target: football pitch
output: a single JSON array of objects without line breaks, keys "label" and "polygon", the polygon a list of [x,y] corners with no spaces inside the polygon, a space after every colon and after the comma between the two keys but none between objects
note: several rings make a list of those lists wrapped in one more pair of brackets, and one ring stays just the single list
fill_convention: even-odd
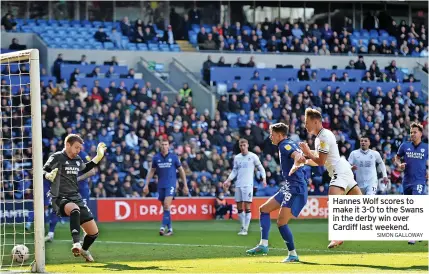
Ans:
[{"label": "football pitch", "polygon": [[[82,257],[74,258],[70,250],[71,240],[68,224],[58,224],[54,242],[46,244],[46,272],[57,273],[77,273],[82,272],[105,273],[111,272],[124,273],[182,272],[187,273],[206,272],[219,273],[304,272],[320,272],[329,273],[338,272],[349,273],[376,272],[380,273],[393,272],[428,272],[428,242],[419,242],[412,246],[403,241],[379,242],[345,242],[339,249],[327,250],[328,238],[327,220],[294,220],[291,224],[296,246],[301,262],[285,264],[280,262],[287,256],[286,247],[277,229],[276,222],[272,223],[270,235],[270,253],[266,256],[246,256],[245,251],[259,243],[260,234],[259,223],[252,220],[249,236],[237,236],[239,225],[236,220],[206,221],[173,222],[174,235],[170,237],[158,236],[159,222],[124,223],[99,223],[100,236],[91,248],[96,263],[85,263]],[[3,262],[10,265],[10,256],[5,257]],[[5,250],[5,254],[9,254],[10,250]]]}]

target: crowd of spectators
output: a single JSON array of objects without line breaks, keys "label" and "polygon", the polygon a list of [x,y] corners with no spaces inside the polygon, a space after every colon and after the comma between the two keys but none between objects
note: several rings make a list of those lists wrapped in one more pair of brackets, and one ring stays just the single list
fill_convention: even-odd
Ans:
[{"label": "crowd of spectators", "polygon": [[326,55],[347,54],[351,55],[364,54],[375,54],[409,56],[417,57],[422,56],[428,56],[428,43],[427,39],[428,31],[423,24],[418,26],[414,23],[407,25],[403,19],[399,25],[393,20],[386,30],[380,30],[374,27],[378,35],[374,36],[369,33],[357,34],[352,27],[348,26],[340,30],[333,30],[327,22],[322,27],[315,24],[310,25],[299,20],[293,23],[289,22],[281,22],[277,17],[273,23],[266,18],[264,22],[256,24],[256,26],[243,26],[240,22],[230,25],[226,22],[222,25],[213,26],[208,31],[205,27],[201,27],[197,35],[197,43],[200,50],[213,50],[239,52],[247,51],[254,52],[293,53],[305,53],[319,55]]},{"label": "crowd of spectators", "polygon": [[[268,90],[265,85],[255,86],[250,90],[231,90],[229,96],[222,96],[212,119],[208,109],[201,114],[196,110],[191,91],[186,84],[174,101],[170,101],[158,88],[153,88],[148,81],[144,87],[126,86],[100,86],[89,89],[81,88],[77,79],[72,85],[41,82],[43,151],[44,162],[54,152],[62,149],[64,137],[71,132],[81,134],[85,141],[84,150],[91,156],[95,155],[98,142],[105,142],[108,147],[107,155],[100,165],[97,174],[89,179],[91,197],[142,197],[146,178],[154,154],[160,151],[160,139],[169,139],[172,150],[179,155],[187,177],[191,196],[215,196],[221,192],[226,197],[234,195],[234,187],[225,188],[222,183],[231,172],[233,156],[239,152],[237,141],[241,138],[248,139],[250,150],[259,156],[267,173],[268,186],[262,187],[260,174],[255,173],[255,196],[268,196],[276,192],[282,180],[277,149],[268,139],[268,128],[271,123],[284,122],[290,126],[290,138],[295,141],[306,140],[312,147],[315,140],[309,137],[304,127],[304,112],[307,107],[318,108],[324,114],[323,125],[334,132],[337,138],[340,154],[347,158],[351,151],[359,147],[359,141],[353,147],[351,140],[358,140],[364,133],[370,137],[372,148],[380,152],[386,164],[390,183],[381,187],[381,194],[397,194],[402,192],[401,173],[392,164],[392,160],[400,144],[408,138],[410,124],[414,121],[421,121],[425,128],[424,137],[427,141],[428,106],[416,90],[401,90],[400,86],[389,90],[371,90],[361,88],[354,96],[339,89],[312,90],[308,86],[305,91],[292,90],[286,85]],[[12,134],[15,138],[13,153],[1,155],[6,171],[14,164],[16,168],[28,166],[31,156],[28,135],[30,130],[20,131],[23,125],[29,122],[29,86],[22,86],[22,96],[16,96],[12,102],[15,107],[10,108],[8,85],[2,85],[3,144],[4,148],[10,147]],[[7,178],[2,179],[5,198],[10,198],[14,194],[31,196],[31,192],[25,193],[18,189],[27,189],[26,184],[31,184],[31,169],[24,172],[9,173],[3,172]],[[322,167],[305,167],[309,178],[308,190],[311,195],[326,195],[329,177]],[[231,128],[227,118],[230,113],[238,114],[238,129]],[[150,196],[156,196],[156,185],[154,181],[149,183]],[[177,189],[177,195],[182,196],[182,181]]]}]

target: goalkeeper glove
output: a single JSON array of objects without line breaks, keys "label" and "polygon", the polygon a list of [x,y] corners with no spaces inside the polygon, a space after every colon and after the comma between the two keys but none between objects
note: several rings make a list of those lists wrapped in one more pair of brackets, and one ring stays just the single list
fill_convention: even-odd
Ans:
[{"label": "goalkeeper glove", "polygon": [[98,144],[97,149],[97,155],[91,160],[96,164],[97,164],[101,161],[104,156],[106,149],[107,151],[107,146],[102,142]]},{"label": "goalkeeper glove", "polygon": [[50,181],[53,182],[54,182],[55,179],[58,171],[58,168],[53,169],[51,172],[45,174],[45,178]]}]

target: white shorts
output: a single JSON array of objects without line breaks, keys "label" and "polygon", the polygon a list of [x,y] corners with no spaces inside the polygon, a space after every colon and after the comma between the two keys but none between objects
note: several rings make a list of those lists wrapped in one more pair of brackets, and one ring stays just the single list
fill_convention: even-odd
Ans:
[{"label": "white shorts", "polygon": [[376,181],[374,181],[374,183],[365,182],[363,183],[358,183],[358,185],[361,190],[363,195],[375,195],[377,194],[378,186],[378,182]]},{"label": "white shorts", "polygon": [[330,184],[330,186],[334,186],[342,188],[345,190],[344,194],[348,195],[347,194],[351,189],[357,185],[357,183],[354,179],[354,175],[352,171],[350,166],[343,166],[340,165],[333,171],[333,175]]},{"label": "white shorts", "polygon": [[245,187],[236,187],[235,190],[235,201],[238,202],[252,202],[253,196],[253,187],[251,186],[247,186]]}]

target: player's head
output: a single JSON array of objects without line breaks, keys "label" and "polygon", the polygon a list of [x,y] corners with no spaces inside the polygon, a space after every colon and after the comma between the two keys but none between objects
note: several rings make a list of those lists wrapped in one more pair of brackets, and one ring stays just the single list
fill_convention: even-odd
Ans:
[{"label": "player's head", "polygon": [[307,108],[305,112],[305,127],[307,131],[311,134],[316,134],[319,132],[318,131],[322,125],[322,117],[321,113],[317,110],[309,108]]},{"label": "player's head", "polygon": [[274,145],[278,145],[281,141],[287,137],[289,131],[289,127],[285,124],[283,123],[275,123],[277,124],[270,125],[270,138],[271,140]]},{"label": "player's head", "polygon": [[242,154],[246,154],[248,153],[249,143],[248,145],[248,140],[247,140],[243,138],[239,140],[239,144],[240,150]]},{"label": "player's head", "polygon": [[360,139],[360,146],[362,150],[368,150],[370,145],[370,140],[368,136],[366,135],[362,135]]},{"label": "player's head", "polygon": [[423,126],[420,124],[416,122],[413,122],[410,127],[410,131],[411,141],[415,143],[419,143],[421,141],[423,132]]},{"label": "player's head", "polygon": [[82,138],[79,135],[75,134],[69,134],[65,139],[65,148],[66,152],[69,157],[74,158],[79,154],[82,149],[82,146],[84,142]]},{"label": "player's head", "polygon": [[165,139],[166,140],[162,140],[161,145],[161,153],[163,154],[167,154],[169,150],[169,141]]}]

